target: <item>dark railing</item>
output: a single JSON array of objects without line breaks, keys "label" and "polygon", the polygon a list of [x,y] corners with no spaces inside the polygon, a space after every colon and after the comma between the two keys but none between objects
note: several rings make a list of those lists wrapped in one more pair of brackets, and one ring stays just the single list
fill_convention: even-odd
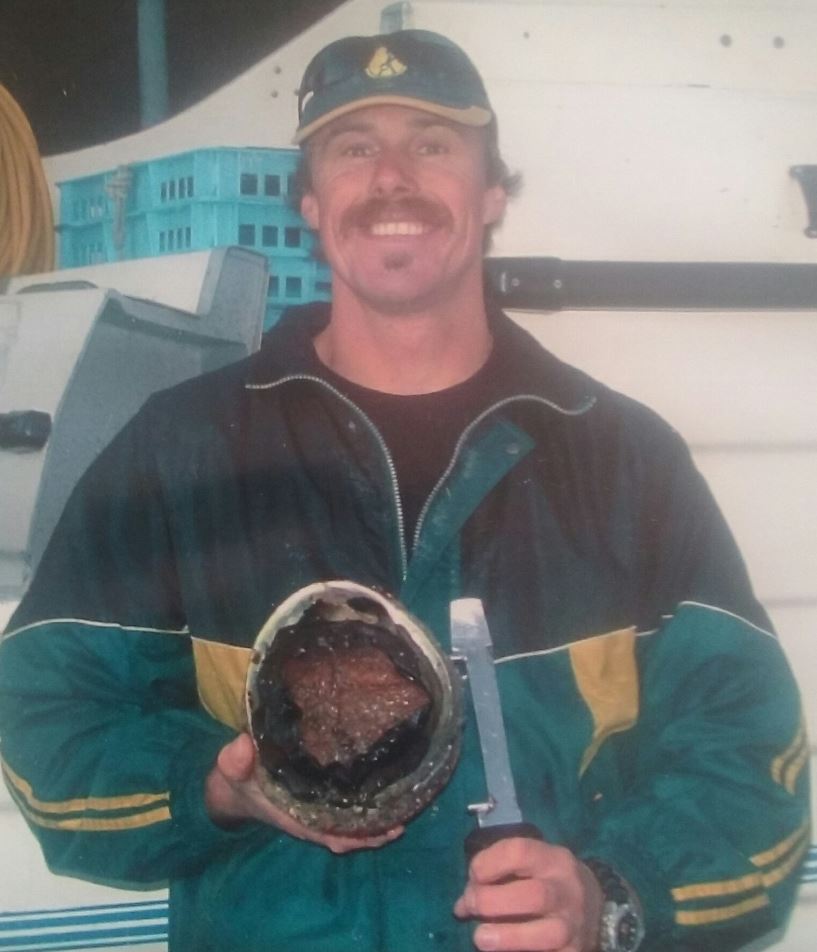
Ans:
[{"label": "dark railing", "polygon": [[539,310],[585,309],[667,310],[686,309],[715,310],[817,310],[817,264],[793,264],[726,262],[656,262],[568,261],[557,258],[486,258],[485,267],[488,288],[500,305],[512,308]]}]

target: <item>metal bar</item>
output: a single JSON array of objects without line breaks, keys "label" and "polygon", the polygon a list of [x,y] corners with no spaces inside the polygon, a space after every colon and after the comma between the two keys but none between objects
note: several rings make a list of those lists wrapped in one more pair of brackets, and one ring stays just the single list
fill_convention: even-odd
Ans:
[{"label": "metal bar", "polygon": [[168,113],[168,69],[167,62],[165,0],[138,0],[138,51],[141,125],[143,129],[156,124],[167,118]]},{"label": "metal bar", "polygon": [[556,258],[490,258],[485,261],[487,286],[499,304],[511,308],[542,310],[581,309],[675,310],[817,310],[817,265],[740,262],[652,262],[566,261]]}]

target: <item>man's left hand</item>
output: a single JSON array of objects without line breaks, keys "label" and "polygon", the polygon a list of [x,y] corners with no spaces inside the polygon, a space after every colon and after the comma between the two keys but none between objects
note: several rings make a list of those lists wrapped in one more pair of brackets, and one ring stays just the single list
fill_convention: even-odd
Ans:
[{"label": "man's left hand", "polygon": [[454,912],[458,917],[484,920],[474,932],[474,944],[483,952],[498,950],[505,952],[594,952],[598,947],[599,927],[603,903],[601,888],[592,872],[567,849],[531,839],[510,838],[498,842],[478,853],[471,861],[466,889],[455,905]]}]

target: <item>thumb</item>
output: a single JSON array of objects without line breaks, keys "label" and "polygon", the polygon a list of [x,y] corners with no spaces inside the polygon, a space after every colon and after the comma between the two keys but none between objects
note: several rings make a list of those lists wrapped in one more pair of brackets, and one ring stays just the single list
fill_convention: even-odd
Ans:
[{"label": "thumb", "polygon": [[217,760],[218,767],[227,780],[234,782],[240,782],[248,780],[252,775],[255,764],[255,750],[252,740],[248,734],[242,733],[224,747],[219,753]]}]

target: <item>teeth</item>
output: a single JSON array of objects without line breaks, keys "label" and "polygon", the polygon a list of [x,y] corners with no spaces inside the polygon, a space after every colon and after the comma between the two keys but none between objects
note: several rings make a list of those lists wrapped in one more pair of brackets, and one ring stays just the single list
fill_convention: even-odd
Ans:
[{"label": "teeth", "polygon": [[391,221],[372,224],[370,231],[373,236],[418,236],[424,233],[427,229],[426,225],[415,222],[404,222]]}]

